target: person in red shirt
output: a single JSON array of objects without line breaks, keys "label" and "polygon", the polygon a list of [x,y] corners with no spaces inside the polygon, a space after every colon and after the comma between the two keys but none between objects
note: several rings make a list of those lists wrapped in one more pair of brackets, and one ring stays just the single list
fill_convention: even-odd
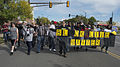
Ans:
[{"label": "person in red shirt", "polygon": [[6,22],[5,21],[2,27],[3,35],[3,39],[4,37],[5,43],[8,39],[8,26]]}]

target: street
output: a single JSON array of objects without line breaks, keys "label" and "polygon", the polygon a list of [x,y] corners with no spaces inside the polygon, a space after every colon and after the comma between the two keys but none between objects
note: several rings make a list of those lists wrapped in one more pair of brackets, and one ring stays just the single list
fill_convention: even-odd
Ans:
[{"label": "street", "polygon": [[[83,49],[78,50],[80,51],[75,51],[71,50],[71,51],[67,53],[67,57],[65,58],[61,56],[60,57],[57,53],[53,53],[49,51],[47,47],[42,51],[40,52],[42,53],[37,54],[36,52],[36,48],[32,50],[31,55],[29,56],[25,53],[27,53],[27,49],[26,45],[24,45],[15,52],[13,56],[10,56],[9,53],[9,47],[6,45],[2,45],[0,48],[0,67],[120,67],[120,60],[115,57],[100,51],[99,49],[95,49],[89,48],[87,52]],[[120,43],[119,45],[116,41],[116,45],[113,49],[113,47],[108,50],[112,52],[115,54],[120,56],[119,54],[120,54],[118,50],[119,50],[119,47],[115,47],[120,45]],[[115,37],[118,38],[120,37]],[[120,40],[115,40],[118,41]],[[9,43],[8,44],[9,46]]]}]

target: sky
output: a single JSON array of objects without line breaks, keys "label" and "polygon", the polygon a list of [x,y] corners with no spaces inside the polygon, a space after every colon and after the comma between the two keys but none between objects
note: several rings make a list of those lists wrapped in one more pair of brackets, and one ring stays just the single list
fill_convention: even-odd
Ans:
[{"label": "sky", "polygon": [[[47,17],[51,20],[60,21],[64,19],[74,18],[73,17],[75,16],[69,17],[69,14],[76,15],[85,15],[85,11],[87,14],[87,18],[91,18],[89,17],[94,16],[97,20],[104,21],[108,21],[111,16],[112,16],[112,11],[113,13],[113,21],[118,22],[120,22],[120,0],[69,0],[67,1],[70,1],[70,7],[66,7],[66,4],[55,5],[54,4],[52,8],[49,8],[49,6],[39,7],[34,7],[34,17],[37,18],[38,16],[43,17]],[[67,0],[31,0],[31,2],[50,2],[48,1],[57,2],[66,2]],[[32,4],[31,6],[33,6]]]}]

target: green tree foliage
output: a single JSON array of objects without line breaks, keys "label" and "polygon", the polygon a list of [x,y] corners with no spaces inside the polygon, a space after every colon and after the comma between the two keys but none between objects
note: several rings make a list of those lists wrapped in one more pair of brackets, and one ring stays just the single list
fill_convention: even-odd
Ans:
[{"label": "green tree foliage", "polygon": [[89,23],[87,24],[94,25],[94,22],[96,22],[96,20],[93,16],[88,19]]},{"label": "green tree foliage", "polygon": [[37,24],[40,24],[40,22],[44,24],[49,24],[50,22],[50,20],[48,18],[44,17],[38,17],[38,21],[36,18]]},{"label": "green tree foliage", "polygon": [[20,0],[18,3],[18,7],[17,11],[19,16],[20,16],[22,20],[25,20],[27,18],[32,19],[33,18],[32,11],[33,10],[31,6],[29,6],[31,5],[27,3],[29,2],[23,1]]},{"label": "green tree foliage", "polygon": [[27,18],[32,19],[33,18],[32,11],[33,10],[32,7],[29,6],[31,5],[26,2],[28,1],[22,0],[15,2],[15,0],[5,0],[6,1],[4,4],[4,0],[2,0],[0,2],[0,21],[1,25],[4,21],[10,20],[11,21],[18,18],[19,17],[22,19],[20,20],[25,20]]},{"label": "green tree foliage", "polygon": [[75,18],[67,19],[69,20],[65,20],[63,21],[75,23],[79,22],[83,22],[84,24],[88,24],[88,19],[85,17],[81,15],[82,16],[76,16]]}]

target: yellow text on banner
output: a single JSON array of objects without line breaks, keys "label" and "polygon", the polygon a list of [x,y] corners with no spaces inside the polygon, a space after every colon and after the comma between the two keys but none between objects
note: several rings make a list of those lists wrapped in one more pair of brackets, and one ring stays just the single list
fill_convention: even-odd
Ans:
[{"label": "yellow text on banner", "polygon": [[81,40],[81,46],[85,46],[85,40],[83,40],[85,39]]},{"label": "yellow text on banner", "polygon": [[95,34],[95,38],[99,38],[99,32],[95,32],[94,36]]},{"label": "yellow text on banner", "polygon": [[75,30],[74,38],[75,37],[79,37],[79,30]]},{"label": "yellow text on banner", "polygon": [[104,38],[104,32],[100,32],[100,38]]},{"label": "yellow text on banner", "polygon": [[80,39],[76,39],[76,46],[80,46]]},{"label": "yellow text on banner", "polygon": [[110,32],[105,32],[105,38],[109,38]]},{"label": "yellow text on banner", "polygon": [[90,40],[88,38],[86,41],[86,46],[90,46]]},{"label": "yellow text on banner", "polygon": [[95,46],[95,40],[91,40],[91,46]]},{"label": "yellow text on banner", "polygon": [[100,40],[98,38],[96,41],[96,46],[100,46]]},{"label": "yellow text on banner", "polygon": [[89,37],[92,38],[93,38],[93,31],[90,31],[89,33]]},{"label": "yellow text on banner", "polygon": [[62,34],[62,30],[61,29],[57,29],[56,32],[56,36],[61,36]]},{"label": "yellow text on banner", "polygon": [[71,46],[75,46],[75,39],[71,39],[71,43],[70,41],[71,45]]},{"label": "yellow text on banner", "polygon": [[80,37],[84,37],[84,31],[80,31]]},{"label": "yellow text on banner", "polygon": [[63,29],[63,36],[68,36],[68,30],[67,29]]}]

